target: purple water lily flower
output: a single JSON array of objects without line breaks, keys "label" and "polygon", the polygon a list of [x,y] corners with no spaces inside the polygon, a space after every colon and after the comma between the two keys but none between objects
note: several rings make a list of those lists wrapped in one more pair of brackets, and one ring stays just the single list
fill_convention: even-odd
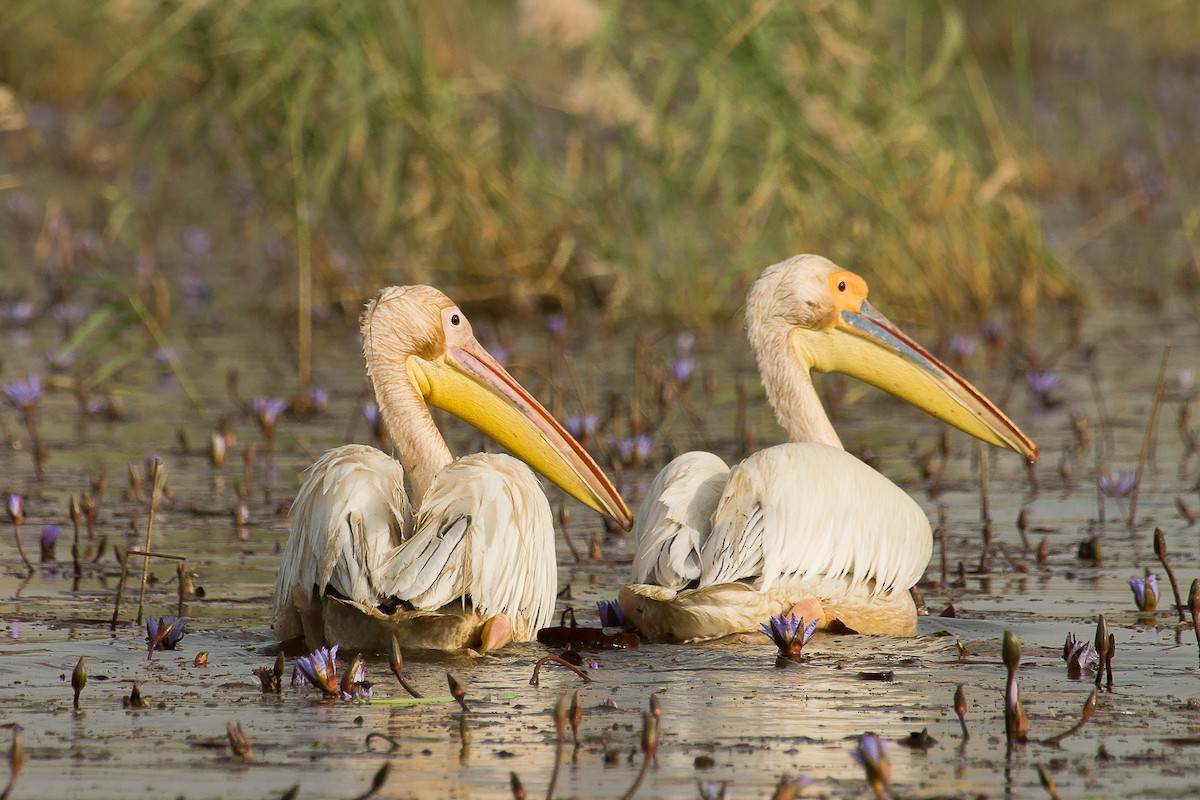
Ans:
[{"label": "purple water lily flower", "polygon": [[292,679],[292,685],[298,685],[305,681],[330,696],[335,696],[339,694],[340,688],[337,676],[336,658],[339,645],[334,645],[330,648],[323,647],[306,656],[298,657],[295,662]]},{"label": "purple water lily flower", "polygon": [[82,260],[94,259],[104,251],[104,243],[103,236],[97,231],[93,229],[87,229],[77,234],[73,239],[72,244],[76,257]]},{"label": "purple water lily flower", "polygon": [[624,628],[628,626],[629,622],[624,613],[620,605],[618,600],[601,600],[596,603],[599,618],[602,627],[617,627]]},{"label": "purple water lily flower", "polygon": [[208,253],[212,249],[213,243],[213,238],[210,232],[204,228],[196,226],[192,226],[185,229],[182,236],[183,242],[186,249],[191,253],[195,255],[203,255]]},{"label": "purple water lily flower", "polygon": [[1061,387],[1061,378],[1057,373],[1047,370],[1028,370],[1025,375],[1028,389],[1042,405],[1053,405],[1056,401],[1052,395]]},{"label": "purple water lily flower", "polygon": [[818,623],[815,619],[809,622],[798,619],[794,613],[789,616],[785,615],[773,616],[765,623],[761,623],[761,632],[774,642],[779,650],[777,664],[786,661],[800,662],[802,649],[815,635]]},{"label": "purple water lily flower", "polygon": [[566,317],[561,313],[555,312],[548,315],[545,320],[546,330],[554,337],[561,340],[565,337],[567,329],[567,322]]},{"label": "purple water lily flower", "polygon": [[61,527],[53,524],[47,524],[42,527],[40,544],[41,548],[41,560],[43,563],[56,561],[55,551],[56,549],[56,544],[61,534]]},{"label": "purple water lily flower", "polygon": [[851,751],[851,756],[863,767],[866,773],[866,779],[878,798],[882,798],[891,794],[891,771],[887,753],[888,749],[886,740],[874,733],[864,733],[857,741],[855,750]]},{"label": "purple water lily flower", "polygon": [[684,359],[690,356],[695,343],[695,334],[690,331],[683,331],[676,336],[674,343],[674,352],[677,359]]},{"label": "purple water lily flower", "polygon": [[654,439],[649,434],[639,433],[616,442],[617,452],[622,463],[627,466],[635,466],[647,459],[653,449]]},{"label": "purple water lily flower", "polygon": [[729,789],[727,781],[705,781],[698,784],[699,793],[702,800],[729,800]]},{"label": "purple water lily flower", "polygon": [[161,367],[167,367],[181,359],[181,352],[179,348],[175,346],[168,346],[166,347],[160,347],[156,348],[153,354],[154,361]]},{"label": "purple water lily flower", "polygon": [[15,302],[8,306],[5,313],[8,323],[14,326],[24,326],[33,321],[37,314],[37,308],[33,302],[27,299],[23,299]]},{"label": "purple water lily flower", "polygon": [[500,365],[507,365],[509,358],[509,351],[507,347],[497,342],[492,342],[486,349]]},{"label": "purple water lily flower", "polygon": [[598,430],[599,422],[599,417],[594,414],[586,414],[586,415],[567,417],[563,423],[564,427],[573,438],[581,439],[595,435]]},{"label": "purple water lily flower", "polygon": [[2,391],[8,403],[16,409],[24,411],[32,409],[42,397],[43,387],[39,377],[35,374],[30,374],[25,381],[17,380],[7,386],[3,387]]},{"label": "purple water lily flower", "polygon": [[1064,644],[1063,658],[1067,665],[1069,678],[1078,679],[1086,672],[1095,668],[1099,663],[1099,655],[1091,643],[1084,641],[1077,640],[1073,633],[1069,633]]},{"label": "purple water lily flower", "polygon": [[678,386],[685,387],[691,382],[695,369],[695,360],[690,357],[681,357],[671,362],[669,366],[671,377]]},{"label": "purple water lily flower", "polygon": [[379,424],[380,420],[379,408],[375,402],[370,401],[364,404],[362,411],[363,417],[370,429],[375,430]]},{"label": "purple water lily flower", "polygon": [[1150,613],[1156,610],[1159,598],[1159,591],[1156,574],[1148,572],[1144,578],[1133,577],[1128,581],[1135,598],[1135,603],[1139,611]]},{"label": "purple water lily flower", "polygon": [[1124,471],[1116,471],[1109,474],[1098,476],[1097,483],[1103,494],[1110,497],[1125,497],[1138,485],[1138,478],[1136,472]]},{"label": "purple water lily flower", "polygon": [[957,334],[951,336],[948,346],[949,353],[953,359],[961,363],[969,359],[974,353],[976,346],[975,340],[971,338]]},{"label": "purple water lily flower", "polygon": [[288,402],[281,398],[256,397],[253,403],[253,407],[258,417],[260,425],[265,434],[269,436],[280,414],[288,408]]},{"label": "purple water lily flower", "polygon": [[320,412],[327,410],[329,402],[329,391],[320,387],[315,387],[310,390],[309,396],[314,409]]},{"label": "purple water lily flower", "polygon": [[995,319],[991,319],[984,322],[979,329],[984,342],[991,347],[999,344],[1003,339],[1007,330],[1002,320]]},{"label": "purple water lily flower", "polygon": [[171,615],[164,617],[150,617],[146,619],[147,641],[151,643],[153,648],[162,651],[174,649],[185,633],[186,620],[177,616]]},{"label": "purple water lily flower", "polygon": [[24,503],[23,496],[19,494],[14,493],[8,495],[6,506],[8,514],[13,522],[19,524],[23,521],[24,515]]}]

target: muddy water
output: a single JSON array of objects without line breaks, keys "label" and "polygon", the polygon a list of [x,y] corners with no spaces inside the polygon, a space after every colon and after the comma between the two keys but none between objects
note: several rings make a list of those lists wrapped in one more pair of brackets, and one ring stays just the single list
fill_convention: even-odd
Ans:
[{"label": "muddy water", "polygon": [[[862,770],[848,757],[855,735],[874,730],[890,738],[894,783],[900,796],[1043,797],[1035,765],[1046,765],[1064,797],[1194,796],[1200,785],[1194,764],[1200,717],[1186,702],[1200,693],[1196,642],[1190,629],[1175,631],[1168,588],[1149,545],[1154,526],[1164,528],[1183,593],[1200,570],[1198,533],[1176,510],[1176,496],[1196,506],[1195,464],[1182,469],[1176,393],[1169,392],[1131,533],[1116,500],[1107,499],[1100,525],[1093,448],[1069,456],[1074,486],[1065,486],[1057,463],[1076,446],[1071,409],[1084,412],[1113,469],[1135,469],[1163,346],[1174,343],[1169,376],[1200,366],[1198,327],[1182,310],[1159,318],[1129,307],[1092,318],[1083,336],[1096,350],[1090,361],[1049,334],[1041,349],[1064,378],[1057,407],[1041,408],[979,349],[965,369],[1001,397],[1043,450],[1036,493],[1016,456],[991,454],[988,499],[996,537],[1024,572],[996,551],[980,574],[980,497],[975,449],[956,433],[936,498],[929,495],[910,454],[935,448],[942,430],[918,413],[851,384],[837,420],[848,446],[870,445],[882,470],[913,493],[935,518],[942,505],[947,519],[945,583],[936,547],[924,593],[931,612],[915,638],[820,636],[799,668],[777,669],[766,639],[595,653],[589,684],[551,664],[531,687],[533,663],[551,650],[536,644],[514,645],[489,658],[408,654],[408,676],[428,695],[447,695],[445,673],[451,671],[474,698],[463,747],[458,708],[449,702],[408,708],[381,657],[368,662],[377,700],[368,704],[332,703],[288,686],[280,697],[262,695],[252,669],[272,663],[269,601],[296,475],[322,449],[346,440],[369,440],[358,412],[365,391],[351,334],[325,331],[317,383],[331,389],[330,410],[311,419],[280,421],[265,493],[263,445],[248,400],[283,384],[282,348],[231,323],[186,342],[184,353],[206,408],[191,409],[177,382],[149,363],[126,373],[125,420],[77,422],[75,400],[53,392],[39,410],[51,457],[46,481],[34,482],[27,450],[0,450],[5,491],[30,492],[24,546],[35,558],[41,523],[65,524],[55,563],[25,581],[7,528],[0,540],[0,618],[6,627],[0,645],[0,724],[22,724],[28,761],[12,797],[277,797],[298,784],[298,797],[347,798],[364,794],[381,764],[392,767],[382,797],[507,797],[510,771],[518,773],[532,797],[544,794],[555,756],[551,709],[560,694],[580,689],[585,709],[580,749],[566,748],[556,796],[619,797],[637,774],[641,715],[655,692],[663,707],[659,756],[639,796],[695,798],[698,781],[730,781],[732,797],[767,797],[783,772],[811,776],[806,796],[865,797]],[[135,624],[137,589],[127,588],[117,630],[110,631],[117,570],[111,547],[139,543],[147,521],[145,504],[125,497],[127,465],[152,453],[165,459],[172,496],[156,519],[154,550],[185,556],[206,597],[185,603],[188,632],[177,650],[146,657],[145,629]],[[1057,746],[1029,742],[1005,753],[999,642],[1008,628],[1025,643],[1019,680],[1034,740],[1060,733],[1077,720],[1091,682],[1069,680],[1059,652],[1068,631],[1091,640],[1097,613],[1105,613],[1118,642],[1113,690],[1102,694],[1092,722]],[[570,335],[573,369],[567,373],[544,335],[534,329],[504,342],[525,360],[509,362],[524,382],[567,415],[604,407],[603,386],[629,382],[632,345],[624,338],[589,343]],[[658,440],[653,464],[623,471],[623,491],[633,503],[666,453],[703,442],[730,457],[738,449],[734,378],[753,374],[741,336],[725,331],[700,336],[701,363],[723,365],[711,396],[696,382],[690,399],[702,422],[680,410]],[[616,595],[631,549],[609,538],[602,563],[577,564],[560,541],[561,579],[583,624],[595,624],[593,600]],[[66,503],[103,470],[108,477],[95,537],[82,543],[86,554],[105,536],[110,547],[73,588]],[[1156,621],[1138,620],[1126,581],[1147,566],[1163,577],[1164,599]],[[257,448],[250,526],[243,539],[231,523],[243,451],[251,441]],[[7,377],[36,368],[52,337],[37,330],[10,338]],[[238,439],[224,468],[214,472],[201,445],[221,415],[229,415]],[[174,566],[160,562],[146,600],[149,615],[175,612]],[[779,438],[756,387],[748,412],[759,446]],[[1014,520],[1028,508],[1033,546],[1046,537],[1050,556],[1043,565],[1022,548]],[[255,753],[248,763],[230,758],[225,722],[240,721]],[[91,677],[78,712],[71,709],[70,670],[83,655]],[[950,699],[959,683],[966,691],[971,739],[963,744]],[[581,547],[600,528],[595,516],[575,506],[571,531]],[[1101,537],[1103,561],[1080,561],[1076,549],[1094,527]],[[133,681],[142,681],[149,709],[122,709]],[[937,741],[929,750],[909,750],[900,741],[923,728]],[[460,453],[475,443],[467,429],[452,423],[449,438]],[[23,441],[19,419],[5,411],[10,439]],[[225,373],[239,370],[238,396],[226,392]],[[671,339],[663,335],[650,352],[667,359]],[[372,731],[389,735],[398,747],[365,740]],[[596,368],[608,358],[620,365],[614,374]],[[1090,386],[1098,376],[1103,413]],[[546,375],[570,375],[551,387]],[[954,618],[936,616],[953,604]]]}]

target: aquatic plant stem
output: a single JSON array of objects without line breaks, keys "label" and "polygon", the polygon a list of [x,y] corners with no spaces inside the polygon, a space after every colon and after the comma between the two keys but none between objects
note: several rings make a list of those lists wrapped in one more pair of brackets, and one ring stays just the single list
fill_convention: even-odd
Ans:
[{"label": "aquatic plant stem", "polygon": [[1156,527],[1153,536],[1153,548],[1155,553],[1167,574],[1171,586],[1180,623],[1186,622],[1184,607],[1177,580],[1167,558],[1167,550],[1165,536],[1160,528]]},{"label": "aquatic plant stem", "polygon": [[990,483],[988,455],[984,446],[981,442],[977,450],[980,463],[980,514],[983,542],[978,569],[979,573],[984,574],[988,572],[988,557],[991,549],[992,539],[992,526],[989,507],[989,493]]},{"label": "aquatic plant stem", "polygon": [[1061,733],[1041,741],[1044,744],[1056,744],[1063,739],[1079,731],[1092,717],[1094,713],[1098,697],[1098,691],[1094,688],[1085,702],[1081,715],[1081,719],[1070,728]]},{"label": "aquatic plant stem", "polygon": [[1009,744],[1027,741],[1028,722],[1020,700],[1016,674],[1022,652],[1020,640],[1012,631],[1004,631],[1002,645],[1002,659],[1007,671],[1005,702],[1005,717],[1006,737]]},{"label": "aquatic plant stem", "polygon": [[391,641],[391,653],[390,666],[391,670],[405,691],[414,698],[422,698],[422,694],[411,685],[403,675],[403,658],[398,638],[393,635]]},{"label": "aquatic plant stem", "polygon": [[153,484],[147,526],[146,540],[144,549],[138,608],[136,623],[141,624],[143,617],[145,592],[148,578],[148,568],[151,554],[153,527],[157,506],[162,497],[166,479],[166,468],[161,459],[155,458],[152,463],[152,473],[151,477]]},{"label": "aquatic plant stem", "polygon": [[73,525],[72,559],[74,576],[76,583],[75,589],[78,588],[77,584],[82,575],[80,559],[80,524],[82,517],[82,513],[79,505],[72,494],[69,499],[68,512]]},{"label": "aquatic plant stem", "polygon": [[1129,530],[1135,528],[1138,499],[1144,470],[1156,429],[1165,383],[1168,360],[1173,346],[1169,344],[1164,349],[1154,396],[1140,452],[1136,473],[1136,480],[1131,494],[1128,523]]},{"label": "aquatic plant stem", "polygon": [[644,780],[651,762],[656,759],[657,743],[657,721],[652,713],[646,712],[643,716],[643,724],[642,747],[644,756],[642,765],[633,783],[623,796],[621,800],[630,800],[634,796]]},{"label": "aquatic plant stem", "polygon": [[529,685],[538,686],[539,684],[540,669],[544,663],[554,663],[566,667],[583,679],[584,683],[590,683],[591,679],[587,674],[571,663],[560,657],[552,655],[548,655],[538,660],[535,664],[534,670]]},{"label": "aquatic plant stem", "polygon": [[1104,674],[1104,669],[1107,662],[1110,638],[1105,617],[1101,614],[1098,620],[1094,643],[1099,659],[1096,667],[1095,682],[1096,687],[1099,688]]},{"label": "aquatic plant stem", "polygon": [[123,593],[127,582],[128,572],[128,559],[129,553],[127,551],[118,554],[118,558],[121,568],[120,576],[117,584],[113,615],[110,624],[110,630],[115,630],[119,616],[119,610]]},{"label": "aquatic plant stem", "polygon": [[44,477],[44,470],[45,450],[42,442],[38,434],[35,417],[34,405],[30,404],[22,408],[25,425],[31,440],[31,448],[35,469],[36,480],[40,482]]},{"label": "aquatic plant stem", "polygon": [[568,708],[566,695],[561,695],[557,701],[553,713],[556,729],[556,742],[554,763],[547,789],[546,800],[552,800],[554,788],[557,782],[565,739],[565,731],[568,712]]},{"label": "aquatic plant stem", "polygon": [[1039,775],[1039,779],[1043,787],[1047,792],[1051,800],[1061,800],[1053,780],[1046,767],[1039,763],[1037,767]]},{"label": "aquatic plant stem", "polygon": [[576,563],[580,563],[582,558],[574,542],[569,530],[569,526],[570,516],[569,511],[564,503],[560,503],[558,517],[564,539]]},{"label": "aquatic plant stem", "polygon": [[31,577],[35,571],[33,565],[27,556],[24,550],[21,538],[21,529],[22,525],[20,520],[14,520],[14,534],[17,550],[26,568],[26,577]]},{"label": "aquatic plant stem", "polygon": [[1193,579],[1189,593],[1188,606],[1192,621],[1193,629],[1197,640],[1198,648],[1200,652],[1200,579]]},{"label": "aquatic plant stem", "polygon": [[25,757],[23,739],[23,727],[12,722],[13,737],[9,755],[10,774],[6,785],[0,795],[0,800],[8,800],[25,762]]}]

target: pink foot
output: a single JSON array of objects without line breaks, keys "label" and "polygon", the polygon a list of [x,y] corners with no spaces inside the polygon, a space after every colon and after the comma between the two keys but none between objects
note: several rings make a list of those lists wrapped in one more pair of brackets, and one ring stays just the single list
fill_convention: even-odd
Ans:
[{"label": "pink foot", "polygon": [[794,614],[800,621],[809,622],[816,619],[818,623],[818,628],[825,628],[828,623],[822,604],[818,600],[809,598],[801,601],[795,604],[788,614]]},{"label": "pink foot", "polygon": [[484,624],[481,631],[481,645],[478,653],[484,654],[502,647],[512,640],[512,625],[506,614],[498,614],[489,618]]}]

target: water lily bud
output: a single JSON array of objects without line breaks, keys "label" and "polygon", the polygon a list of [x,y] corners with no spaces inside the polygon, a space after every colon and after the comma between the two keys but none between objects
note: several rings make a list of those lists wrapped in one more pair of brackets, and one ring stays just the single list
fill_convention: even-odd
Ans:
[{"label": "water lily bud", "polygon": [[1153,534],[1153,550],[1155,554],[1160,560],[1165,557],[1167,551],[1166,548],[1165,536],[1160,528],[1156,527]]},{"label": "water lily bud", "polygon": [[1097,690],[1093,689],[1085,702],[1082,713],[1082,718],[1084,722],[1089,721],[1093,715],[1096,707],[1098,696]]},{"label": "water lily bud", "polygon": [[526,800],[527,795],[524,787],[517,774],[514,771],[510,773],[510,786],[513,800]]},{"label": "water lily bud", "polygon": [[1015,671],[1019,664],[1021,656],[1021,644],[1019,638],[1011,631],[1006,630],[1003,635],[1002,654],[1003,662],[1009,671]]},{"label": "water lily bud", "polygon": [[565,694],[558,697],[553,712],[553,716],[556,727],[561,735],[565,728],[567,723],[569,707],[567,696]]},{"label": "water lily bud", "polygon": [[218,431],[213,431],[210,437],[210,462],[214,468],[220,468],[225,462],[226,457],[227,441],[226,436]]},{"label": "water lily bud", "polygon": [[964,688],[960,683],[956,688],[954,695],[954,709],[956,713],[960,718],[964,717],[967,709]]},{"label": "water lily bud", "polygon": [[656,721],[661,720],[662,712],[661,705],[657,694],[652,694],[649,701],[650,711],[656,719]]},{"label": "water lily bud", "polygon": [[457,680],[447,671],[448,684],[452,696],[457,701],[464,712],[470,711],[465,699],[465,690]]},{"label": "water lily bud", "polygon": [[10,749],[9,761],[10,763],[10,771],[9,786],[11,787],[15,782],[17,777],[21,771],[25,762],[25,757],[23,743],[23,727],[18,724],[13,724],[13,738]]},{"label": "water lily bud", "polygon": [[1098,621],[1094,642],[1096,650],[1103,656],[1108,650],[1109,639],[1107,623],[1104,616],[1100,615]]},{"label": "water lily bud", "polygon": [[72,673],[71,680],[71,684],[74,694],[73,705],[78,710],[79,706],[80,695],[87,683],[88,676],[84,657],[80,657]]},{"label": "water lily bud", "polygon": [[74,525],[78,526],[82,518],[82,512],[79,504],[72,494],[69,499],[69,504],[68,511],[69,517]]},{"label": "water lily bud", "polygon": [[1200,615],[1200,579],[1194,579],[1190,587],[1189,593],[1188,604],[1191,614],[1194,616]]},{"label": "water lily bud", "polygon": [[167,476],[167,470],[164,463],[161,458],[155,456],[151,458],[149,474],[152,481],[152,502],[156,505],[163,494],[165,488]]}]

